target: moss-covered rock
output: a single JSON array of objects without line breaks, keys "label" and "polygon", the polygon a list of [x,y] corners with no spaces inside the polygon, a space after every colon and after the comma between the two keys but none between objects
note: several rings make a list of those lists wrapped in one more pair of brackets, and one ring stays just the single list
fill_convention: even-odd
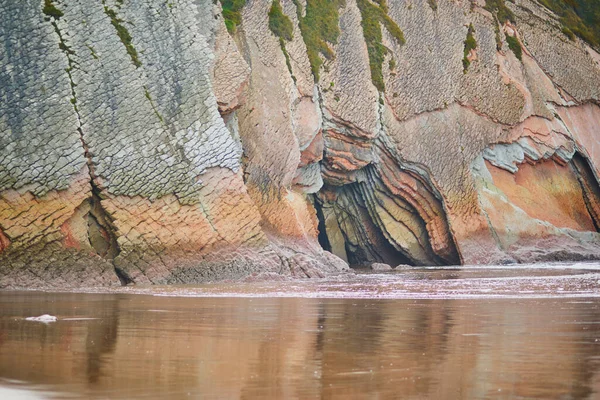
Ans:
[{"label": "moss-covered rock", "polygon": [[386,0],[379,0],[374,4],[369,0],[357,0],[357,4],[360,10],[362,16],[362,20],[361,24],[369,55],[371,74],[373,84],[381,91],[385,90],[382,67],[386,56],[390,51],[382,42],[382,34],[381,25],[383,25],[393,38],[400,44],[405,44],[405,39],[402,30],[387,14],[387,4]]},{"label": "moss-covered rock", "polygon": [[521,45],[519,41],[515,36],[511,36],[507,35],[506,38],[508,45],[510,49],[515,55],[517,59],[522,60],[522,49]]},{"label": "moss-covered rock", "polygon": [[222,13],[225,23],[226,27],[230,34],[234,34],[238,25],[240,25],[242,20],[241,13],[242,9],[246,3],[246,0],[219,0],[221,4],[222,8]]},{"label": "moss-covered rock", "polygon": [[468,30],[466,39],[464,42],[464,56],[462,61],[463,63],[463,72],[466,73],[470,65],[469,55],[472,50],[476,49],[477,45],[474,35],[475,30],[472,24],[470,24]]},{"label": "moss-covered rock", "polygon": [[302,4],[297,0],[293,0],[297,8],[300,29],[307,49],[308,56],[313,74],[316,82],[318,82],[320,69],[323,64],[322,56],[328,59],[334,59],[334,53],[329,44],[336,44],[340,34],[339,21],[339,8],[345,4],[345,0],[306,0],[306,10],[303,10]]},{"label": "moss-covered rock", "polygon": [[557,14],[560,18],[560,21],[563,26],[563,31],[569,38],[573,39],[575,35],[586,41],[591,45],[595,47],[600,46],[600,5],[597,0],[539,0],[540,3]]}]

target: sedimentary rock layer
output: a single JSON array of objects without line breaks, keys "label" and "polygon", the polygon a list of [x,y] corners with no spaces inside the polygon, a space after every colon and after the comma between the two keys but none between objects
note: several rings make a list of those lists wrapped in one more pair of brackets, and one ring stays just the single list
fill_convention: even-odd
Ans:
[{"label": "sedimentary rock layer", "polygon": [[[348,266],[374,263],[425,265],[512,262],[561,259],[595,259],[600,257],[600,169],[600,54],[583,40],[563,34],[558,17],[534,0],[507,2],[501,12],[482,1],[417,0],[412,2],[351,0],[322,4],[315,0],[247,0],[243,7],[223,14],[221,4],[206,0],[103,0],[91,4],[82,0],[30,0],[0,5],[0,287],[110,285],[129,283],[187,283],[270,275],[315,277],[347,271]],[[281,5],[281,14],[271,12],[276,2]]]}]

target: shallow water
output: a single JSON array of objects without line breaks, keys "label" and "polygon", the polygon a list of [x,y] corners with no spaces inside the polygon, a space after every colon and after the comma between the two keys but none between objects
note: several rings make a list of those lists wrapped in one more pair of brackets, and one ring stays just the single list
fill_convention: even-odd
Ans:
[{"label": "shallow water", "polygon": [[[77,398],[154,398],[243,399],[286,398],[362,399],[427,398],[452,399],[516,398],[565,399],[600,398],[600,264],[562,264],[541,266],[447,269],[433,268],[323,280],[241,283],[170,287],[132,287],[87,293],[0,292],[0,399]],[[24,320],[44,313],[59,317],[56,322],[45,323]]]}]

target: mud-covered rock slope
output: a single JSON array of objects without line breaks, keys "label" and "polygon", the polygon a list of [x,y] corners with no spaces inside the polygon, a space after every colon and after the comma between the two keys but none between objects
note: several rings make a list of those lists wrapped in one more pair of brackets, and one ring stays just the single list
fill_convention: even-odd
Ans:
[{"label": "mud-covered rock slope", "polygon": [[349,266],[374,263],[425,265],[488,264],[600,258],[600,58],[597,41],[565,26],[565,18],[532,0],[409,0],[26,0],[0,2],[0,287],[58,287],[187,283],[239,278],[316,277],[349,272]]}]

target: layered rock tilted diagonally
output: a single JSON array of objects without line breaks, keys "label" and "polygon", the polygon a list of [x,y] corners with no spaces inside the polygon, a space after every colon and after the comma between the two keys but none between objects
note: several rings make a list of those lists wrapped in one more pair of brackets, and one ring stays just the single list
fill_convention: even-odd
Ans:
[{"label": "layered rock tilted diagonally", "polygon": [[[254,277],[321,277],[350,271],[348,265],[383,264],[442,265],[600,259],[600,54],[588,42],[564,34],[558,17],[534,0],[501,3],[509,19],[483,1],[416,0],[411,2],[355,0],[329,2],[326,11],[319,0],[246,0],[237,20],[224,20],[220,3],[209,0],[27,0],[0,4],[0,288],[103,286],[136,283],[171,284]],[[271,12],[275,3],[281,4],[282,15]],[[314,25],[327,17],[326,30]],[[276,27],[289,26],[289,33],[282,34]]]}]

